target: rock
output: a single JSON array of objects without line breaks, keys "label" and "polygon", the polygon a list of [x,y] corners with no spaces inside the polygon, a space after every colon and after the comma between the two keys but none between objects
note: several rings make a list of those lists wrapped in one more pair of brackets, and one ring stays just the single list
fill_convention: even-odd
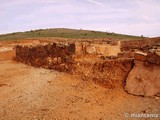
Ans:
[{"label": "rock", "polygon": [[117,56],[118,58],[122,58],[123,57],[125,53],[123,52],[121,52],[117,54]]},{"label": "rock", "polygon": [[149,51],[149,45],[145,45],[143,46],[142,44],[142,49],[143,51],[148,53]]},{"label": "rock", "polygon": [[112,56],[114,55],[110,56],[106,56],[106,58],[111,59],[117,59],[117,56]]},{"label": "rock", "polygon": [[69,44],[68,51],[70,54],[74,54],[75,52],[75,48],[76,50],[75,45],[76,44],[71,43],[73,44]]},{"label": "rock", "polygon": [[57,58],[53,58],[52,61],[53,64],[57,64]]},{"label": "rock", "polygon": [[156,96],[155,95],[155,99],[159,100],[160,98]]},{"label": "rock", "polygon": [[151,53],[147,54],[146,58],[147,56],[147,61],[150,63],[156,64],[160,64],[160,56],[158,54],[154,53]]},{"label": "rock", "polygon": [[145,62],[134,60],[135,64],[133,68],[129,74],[126,80],[126,84],[125,88],[128,92],[129,93],[136,95],[149,96],[153,96],[159,93],[160,91],[160,65],[150,64],[147,66],[143,63]]},{"label": "rock", "polygon": [[62,61],[61,57],[59,57],[58,56],[57,61],[59,64],[63,62]]},{"label": "rock", "polygon": [[95,54],[96,52],[96,48],[94,46],[90,45],[89,44],[86,48],[86,53],[89,54]]},{"label": "rock", "polygon": [[52,58],[51,57],[47,57],[48,64],[51,65],[52,63]]},{"label": "rock", "polygon": [[124,54],[123,58],[134,58],[135,52],[133,51],[134,52],[130,51],[126,51]]},{"label": "rock", "polygon": [[51,51],[52,47],[52,44],[47,44],[49,45],[46,45],[48,51]]},{"label": "rock", "polygon": [[146,61],[146,58],[147,54],[145,53],[140,52],[136,52],[134,55],[134,59],[142,61]]},{"label": "rock", "polygon": [[[45,45],[31,46],[21,46],[17,45],[15,48],[16,52],[16,56],[15,60],[17,60],[19,62],[26,63],[24,64],[31,65],[37,67],[41,67],[49,69],[54,69],[59,70],[59,68],[62,66],[60,65],[66,63],[68,64],[73,62],[72,56],[75,52],[75,44],[71,44],[67,45],[59,43],[50,43]],[[65,68],[67,69],[62,68],[61,70],[65,70],[66,72],[66,69],[68,70],[68,68]]]},{"label": "rock", "polygon": [[157,50],[156,53],[159,57],[160,55],[160,50]]}]

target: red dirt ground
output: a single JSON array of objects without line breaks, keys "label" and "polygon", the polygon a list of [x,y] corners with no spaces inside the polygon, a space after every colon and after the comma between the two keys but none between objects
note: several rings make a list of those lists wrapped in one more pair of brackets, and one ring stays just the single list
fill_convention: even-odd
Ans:
[{"label": "red dirt ground", "polygon": [[144,98],[139,96],[135,96],[128,94],[124,92],[123,88],[113,89],[108,89],[100,86],[88,81],[83,81],[67,74],[49,70],[27,66],[23,64],[12,61],[1,61],[0,64],[0,116],[1,120],[15,120],[19,119],[24,120],[60,120],[71,119],[80,120],[84,119],[89,120],[97,119],[104,120],[125,120],[125,113],[159,113],[160,107],[160,100],[155,98]]}]

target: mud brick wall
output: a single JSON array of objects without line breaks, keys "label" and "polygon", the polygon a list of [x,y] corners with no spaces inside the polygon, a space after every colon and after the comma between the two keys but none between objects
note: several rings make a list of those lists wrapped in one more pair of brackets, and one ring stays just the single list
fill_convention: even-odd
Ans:
[{"label": "mud brick wall", "polygon": [[61,71],[67,71],[71,69],[70,66],[73,62],[73,58],[72,55],[75,54],[75,44],[68,44],[66,45],[58,43],[51,43],[47,45],[40,45],[32,47],[26,46],[17,46],[15,47],[16,53],[16,57],[15,59],[20,62],[25,63],[25,64],[37,67],[41,67],[46,68],[53,69]]}]

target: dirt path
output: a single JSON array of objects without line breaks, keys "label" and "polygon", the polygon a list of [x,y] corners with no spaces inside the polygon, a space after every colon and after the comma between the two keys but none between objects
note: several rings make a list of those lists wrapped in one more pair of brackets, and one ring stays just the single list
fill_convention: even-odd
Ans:
[{"label": "dirt path", "polygon": [[91,82],[84,81],[77,79],[72,76],[62,73],[55,71],[48,70],[40,68],[36,68],[28,66],[12,61],[0,61],[0,119],[3,120],[71,120],[69,119],[82,120],[84,119],[89,120],[124,120],[126,119],[124,115],[126,113],[132,114],[133,113],[160,113],[160,99],[150,98],[146,98],[130,95],[125,92],[122,88],[116,89],[107,89],[95,84]]}]

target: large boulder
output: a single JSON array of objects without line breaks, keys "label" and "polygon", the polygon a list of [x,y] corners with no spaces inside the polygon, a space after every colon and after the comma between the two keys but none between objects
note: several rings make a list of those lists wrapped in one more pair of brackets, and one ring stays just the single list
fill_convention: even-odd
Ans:
[{"label": "large boulder", "polygon": [[128,92],[129,93],[136,95],[149,96],[153,96],[159,93],[160,93],[160,65],[154,64],[148,63],[150,64],[144,64],[146,63],[142,61],[134,60],[135,64],[133,68],[129,74],[126,81],[126,85],[125,88]]},{"label": "large boulder", "polygon": [[150,63],[156,64],[160,64],[160,56],[158,54],[154,53],[150,53],[148,54],[147,55],[147,61]]}]

